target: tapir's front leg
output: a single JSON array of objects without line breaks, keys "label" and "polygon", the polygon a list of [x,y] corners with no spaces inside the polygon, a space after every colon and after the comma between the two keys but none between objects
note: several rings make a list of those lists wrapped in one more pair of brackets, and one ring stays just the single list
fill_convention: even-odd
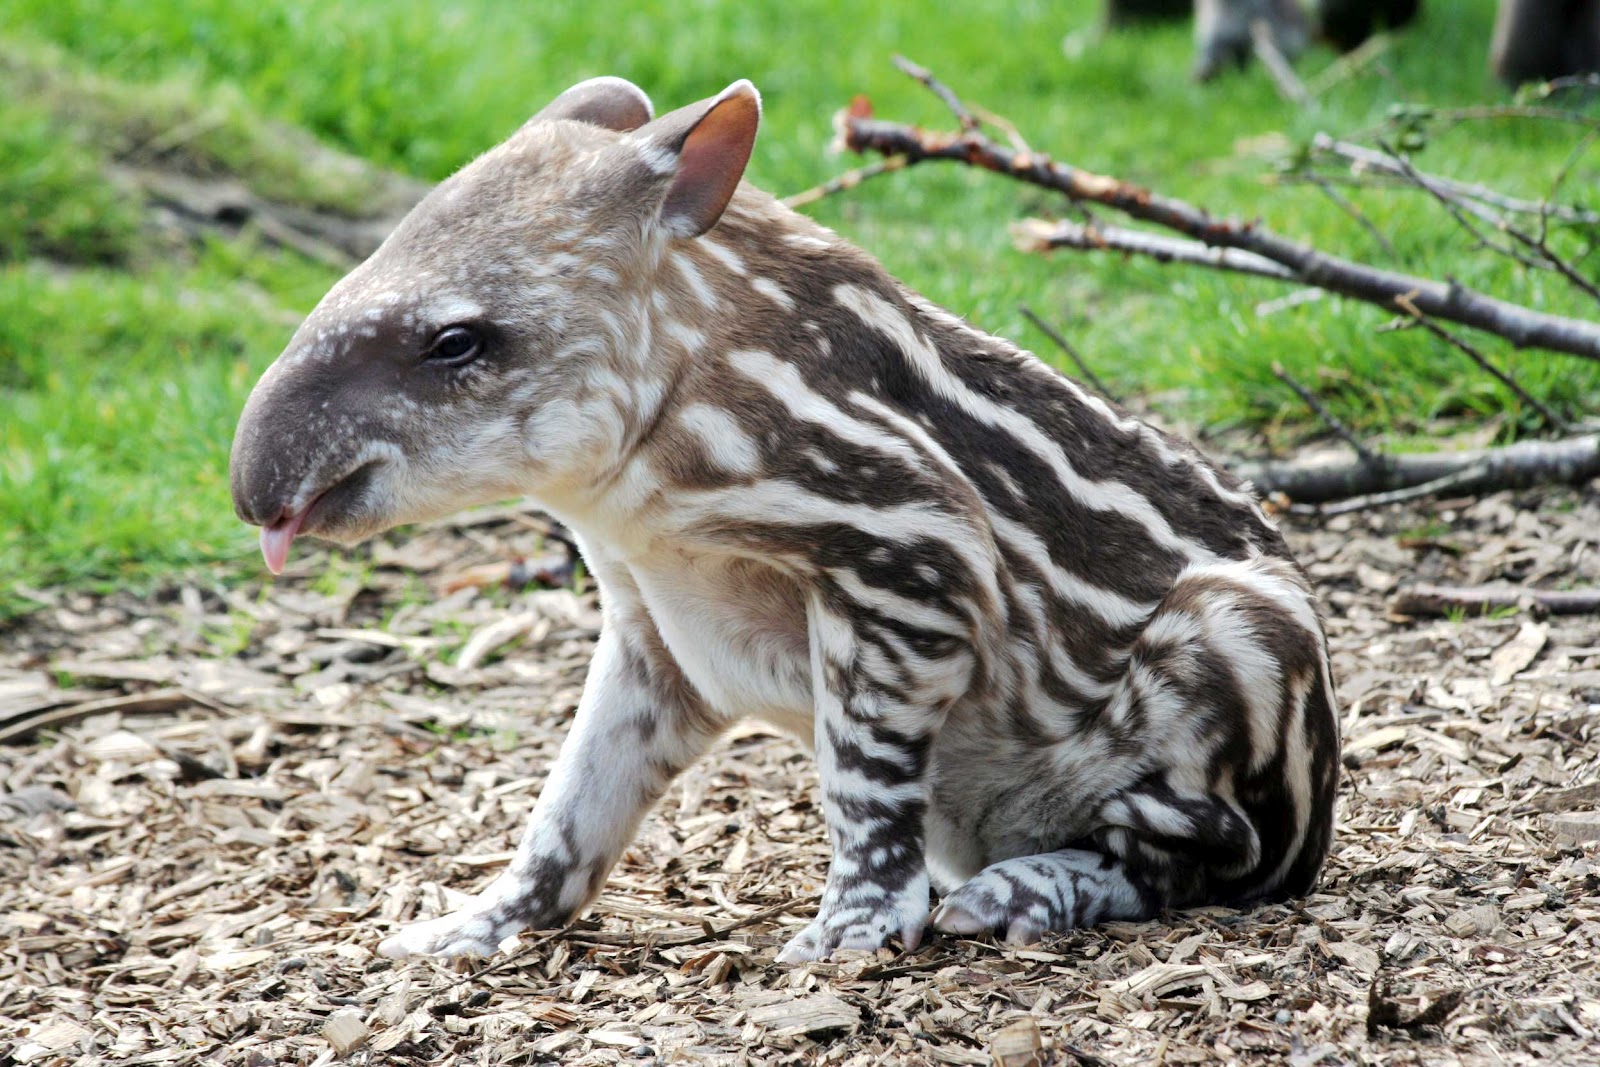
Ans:
[{"label": "tapir's front leg", "polygon": [[[928,909],[929,882],[924,853],[924,822],[929,802],[929,753],[951,695],[937,681],[962,674],[967,660],[950,639],[928,634],[931,644],[950,646],[942,662],[912,682],[905,668],[924,657],[903,642],[904,634],[862,631],[872,623],[851,619],[847,609],[818,598],[810,609],[811,663],[816,714],[815,739],[824,813],[832,846],[830,866],[817,918],[789,942],[777,958],[783,963],[824,958],[839,948],[874,949],[896,935],[911,949],[919,943]],[[942,659],[935,653],[910,671]]]},{"label": "tapir's front leg", "polygon": [[517,852],[506,871],[458,912],[411,925],[380,944],[379,953],[396,959],[425,953],[445,957],[493,954],[504,940],[527,928],[549,928],[566,922],[594,898],[643,817],[674,777],[707,749],[722,727],[679,675],[632,590],[602,585],[604,624],[573,725],[540,796]]}]

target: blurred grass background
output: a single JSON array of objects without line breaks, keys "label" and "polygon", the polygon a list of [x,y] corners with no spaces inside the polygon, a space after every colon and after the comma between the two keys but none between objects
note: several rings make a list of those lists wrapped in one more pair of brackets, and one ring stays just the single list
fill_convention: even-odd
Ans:
[{"label": "blurred grass background", "polygon": [[[289,124],[385,168],[435,181],[498,141],[565,86],[603,72],[632,78],[666,111],[748,76],[762,89],[767,110],[750,177],[779,195],[804,189],[860,161],[827,156],[831,113],[866,92],[881,116],[949,127],[937,102],[888,63],[897,51],[925,64],[970,100],[1010,117],[1040,151],[1238,215],[1356,258],[1467,283],[1548,310],[1593,315],[1560,281],[1475,252],[1472,240],[1422,195],[1404,192],[1350,194],[1395,245],[1393,256],[1314,188],[1272,181],[1282,160],[1319,130],[1347,136],[1382,126],[1396,104],[1505,104],[1510,98],[1485,72],[1493,0],[1439,2],[1372,67],[1301,108],[1282,102],[1259,67],[1203,87],[1190,81],[1187,23],[1096,36],[1100,0],[978,0],[964,5],[859,5],[827,0],[770,5],[704,0],[665,5],[299,0],[10,0],[0,8],[0,576],[0,619],[25,609],[29,586],[138,582],[207,563],[241,575],[255,569],[252,533],[232,519],[225,464],[234,421],[251,384],[338,272],[245,235],[178,248],[150,239],[140,198],[115,172],[132,144],[192,173],[234,175],[263,197],[339,210],[362,203],[362,175],[319,167],[277,124]],[[1458,417],[1508,438],[1537,429],[1536,416],[1451,349],[1419,332],[1375,333],[1386,317],[1375,309],[1326,298],[1261,318],[1256,304],[1286,294],[1274,283],[1105,256],[1027,256],[1011,250],[1005,224],[1030,214],[1060,214],[1056,199],[983,173],[928,165],[809,207],[935,301],[1054,360],[1050,345],[1017,311],[1025,302],[1062,328],[1114,390],[1207,430],[1252,429],[1267,444],[1289,439],[1310,417],[1268,369],[1279,360],[1363,432],[1407,441]],[[1433,126],[1419,166],[1537,199],[1574,154],[1563,198],[1596,208],[1600,155],[1571,124],[1486,119]],[[1597,369],[1563,356],[1522,354],[1490,339],[1483,345],[1538,395],[1581,415],[1600,391]],[[1298,65],[1310,77],[1335,58],[1319,48]]]}]

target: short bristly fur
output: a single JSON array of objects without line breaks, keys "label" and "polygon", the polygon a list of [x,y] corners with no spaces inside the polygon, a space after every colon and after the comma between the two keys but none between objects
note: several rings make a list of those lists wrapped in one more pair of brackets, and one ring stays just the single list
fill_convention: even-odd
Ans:
[{"label": "short bristly fur", "polygon": [[[408,927],[380,946],[387,955],[489,953],[522,928],[560,925],[591,902],[646,810],[736,717],[763,717],[814,743],[833,860],[817,916],[780,954],[787,961],[920,938],[923,928],[1024,938],[1111,918],[1144,919],[1169,906],[1248,902],[1307,891],[1329,847],[1338,763],[1337,720],[1324,640],[1307,583],[1250,494],[1183,443],[1138,422],[1014,347],[927,303],[842,239],[740,182],[760,112],[749,83],[651,122],[648,98],[621,79],[597,79],[570,90],[508,140],[441,185],[313,313],[251,396],[234,443],[233,488],[240,517],[263,526],[263,546],[275,570],[299,531],[348,543],[393,526],[509,495],[529,495],[572,528],[599,589],[604,624],[577,716],[510,867],[461,911]],[[944,898],[929,917],[930,877]]]}]

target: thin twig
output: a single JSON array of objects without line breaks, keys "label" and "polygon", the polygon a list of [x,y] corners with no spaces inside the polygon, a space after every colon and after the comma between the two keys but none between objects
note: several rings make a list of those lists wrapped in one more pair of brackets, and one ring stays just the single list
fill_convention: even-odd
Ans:
[{"label": "thin twig", "polygon": [[853,189],[868,180],[904,168],[907,162],[904,156],[891,156],[879,161],[847,171],[821,184],[783,198],[781,202],[790,209],[796,209],[835,194]]},{"label": "thin twig", "polygon": [[1016,151],[1026,153],[1032,150],[1019,129],[1010,119],[977,105],[967,105],[972,114],[1005,133],[1012,148]]},{"label": "thin twig", "polygon": [[1270,24],[1266,19],[1258,18],[1251,21],[1249,28],[1254,50],[1271,77],[1280,95],[1287,101],[1303,107],[1309,100],[1307,89],[1277,44]]},{"label": "thin twig", "polygon": [[1560,108],[1539,107],[1513,104],[1509,105],[1492,105],[1439,109],[1432,111],[1429,117],[1450,124],[1473,121],[1485,121],[1531,119],[1579,125],[1592,128],[1600,121],[1581,112]]},{"label": "thin twig", "polygon": [[951,89],[932,75],[929,70],[902,55],[897,55],[893,57],[893,64],[903,72],[919,82],[936,95],[951,111],[957,119],[963,131],[974,133],[980,131],[981,122]]},{"label": "thin twig", "polygon": [[1317,505],[1291,504],[1291,512],[1329,517],[1362,511],[1397,503],[1403,503],[1438,495],[1447,491],[1466,487],[1484,478],[1489,473],[1486,465],[1478,464],[1431,481],[1406,488],[1355,497],[1336,502]]},{"label": "thin twig", "polygon": [[976,132],[939,133],[873,118],[858,107],[838,116],[844,146],[854,151],[907,156],[907,166],[924,161],[948,161],[992,170],[1023,182],[1054,190],[1073,200],[1100,204],[1207,244],[1253,253],[1287,268],[1295,281],[1393,309],[1393,297],[1417,291],[1413,302],[1431,316],[1495,333],[1519,347],[1539,347],[1600,361],[1600,323],[1554,315],[1498,299],[1460,285],[1412,276],[1337,257],[1278,235],[1256,223],[1215,218],[1198,207],[1115,178],[1081,170],[1037,153],[1018,153]]},{"label": "thin twig", "polygon": [[1384,463],[1384,458],[1372,450],[1345,424],[1328,410],[1312,392],[1293,377],[1279,363],[1273,362],[1271,369],[1273,374],[1296,393],[1305,404],[1336,434],[1353,448],[1364,465],[1380,468]]},{"label": "thin twig", "polygon": [[1108,399],[1117,399],[1104,383],[1089,367],[1075,347],[1058,331],[1047,323],[1026,305],[1019,305],[1019,312],[1063,351],[1073,363],[1085,381],[1102,396]]},{"label": "thin twig", "polygon": [[1435,199],[1461,228],[1474,238],[1482,247],[1490,249],[1533,269],[1545,269],[1545,264],[1485,235],[1466,214],[1471,213],[1503,230],[1507,229],[1502,217],[1471,201],[1459,201],[1447,195],[1433,184],[1426,181],[1404,155],[1380,141],[1380,146],[1401,169],[1402,174],[1414,184]]},{"label": "thin twig", "polygon": [[1396,249],[1386,236],[1356,204],[1334,188],[1332,184],[1320,175],[1307,175],[1307,179],[1315,186],[1336,206],[1361,226],[1378,243],[1385,253],[1392,257],[1397,255]]},{"label": "thin twig", "polygon": [[[1547,239],[1550,218],[1560,210],[1554,201],[1560,190],[1567,180],[1578,161],[1600,135],[1600,128],[1589,132],[1574,146],[1552,180],[1550,188],[1546,195],[1538,204],[1539,226],[1538,237],[1541,244]],[[1591,222],[1600,222],[1600,215],[1587,213]]]},{"label": "thin twig", "polygon": [[1509,389],[1524,403],[1536,410],[1549,426],[1555,427],[1563,435],[1571,432],[1570,423],[1546,404],[1531,394],[1508,373],[1493,365],[1482,352],[1458,335],[1440,326],[1419,310],[1407,295],[1396,298],[1395,303],[1412,316],[1416,323],[1437,337],[1452,345],[1465,354],[1483,370]]},{"label": "thin twig", "polygon": [[1254,309],[1257,316],[1263,318],[1273,315],[1280,311],[1286,310],[1326,298],[1328,294],[1326,290],[1313,287],[1300,289],[1278,298],[1258,303]]},{"label": "thin twig", "polygon": [[1554,192],[1542,200],[1531,200],[1510,196],[1485,186],[1422,172],[1412,165],[1409,170],[1390,154],[1319,133],[1311,141],[1312,152],[1333,156],[1348,162],[1354,173],[1371,173],[1400,180],[1413,187],[1428,187],[1444,195],[1471,200],[1504,212],[1532,215],[1547,214],[1560,221],[1589,225],[1600,224],[1600,213],[1573,206],[1553,204]]},{"label": "thin twig", "polygon": [[[1569,262],[1550,248],[1543,233],[1535,237],[1510,224],[1505,218],[1470,200],[1458,201],[1430,182],[1413,166],[1408,158],[1380,142],[1381,146],[1401,169],[1404,175],[1435,198],[1457,222],[1483,245],[1530,268],[1551,270],[1559,274],[1580,291],[1600,303],[1600,288],[1586,278]],[[1462,206],[1496,227],[1522,248],[1531,250],[1531,256],[1510,246],[1493,241],[1481,233],[1460,211]],[[1587,144],[1596,131],[1591,131],[1580,144],[1580,148]],[[1547,216],[1541,214],[1541,231]],[[1573,158],[1570,154],[1566,167],[1570,168]]]},{"label": "thin twig", "polygon": [[1546,99],[1561,92],[1580,90],[1591,92],[1600,91],[1600,73],[1585,73],[1554,78],[1541,84],[1524,88],[1524,98],[1538,100]]},{"label": "thin twig", "polygon": [[1378,33],[1370,37],[1358,47],[1337,59],[1306,83],[1306,91],[1309,97],[1320,96],[1360,73],[1369,65],[1387,51],[1393,45],[1393,38],[1385,33]]},{"label": "thin twig", "polygon": [[1585,135],[1570,152],[1552,181],[1551,188],[1544,201],[1545,209],[1540,211],[1537,235],[1531,238],[1514,229],[1510,231],[1513,237],[1533,247],[1560,273],[1572,284],[1595,300],[1600,302],[1600,289],[1578,272],[1567,259],[1556,254],[1549,246],[1549,206],[1565,182],[1578,161],[1600,135],[1600,128],[1596,128]]}]

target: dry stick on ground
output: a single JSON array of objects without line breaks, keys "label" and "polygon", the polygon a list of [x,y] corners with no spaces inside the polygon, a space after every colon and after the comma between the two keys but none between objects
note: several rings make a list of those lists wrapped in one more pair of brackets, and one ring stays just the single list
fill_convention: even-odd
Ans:
[{"label": "dry stick on ground", "polygon": [[1483,615],[1511,608],[1528,607],[1536,613],[1558,615],[1600,613],[1600,591],[1560,591],[1507,586],[1456,587],[1433,585],[1417,585],[1396,593],[1389,603],[1389,610],[1395,614],[1413,616],[1443,616],[1458,612],[1470,615]]},{"label": "dry stick on ground", "polygon": [[1564,434],[1572,432],[1569,422],[1547,405],[1526,391],[1511,375],[1495,366],[1476,348],[1458,335],[1440,326],[1421,312],[1407,296],[1397,297],[1395,302],[1415,320],[1416,324],[1460,350],[1476,363],[1479,367],[1509,389],[1525,403],[1537,411],[1547,424]]},{"label": "dry stick on ground", "polygon": [[[948,161],[989,169],[1024,182],[1057,191],[1075,201],[1100,204],[1185,235],[1206,245],[1249,252],[1285,267],[1294,281],[1394,309],[1394,297],[1415,293],[1412,301],[1427,315],[1495,333],[1519,347],[1538,347],[1600,361],[1600,323],[1543,313],[1455,284],[1403,274],[1334,256],[1276,234],[1256,223],[1217,219],[1196,206],[1109,176],[1092,173],[1036,153],[1014,151],[971,128],[955,133],[928,131],[906,124],[873,119],[865,99],[835,118],[843,145],[856,152],[906,156],[907,166],[926,161]],[[955,95],[925,72],[924,84],[938,85],[941,98]],[[958,117],[972,114],[956,99]]]},{"label": "dry stick on ground", "polygon": [[[1592,434],[1555,441],[1528,441],[1495,448],[1449,452],[1387,455],[1379,466],[1343,455],[1294,461],[1253,461],[1232,463],[1227,466],[1236,476],[1253,482],[1260,491],[1282,494],[1302,504],[1320,504],[1362,495],[1409,489],[1461,474],[1462,480],[1448,486],[1466,493],[1557,483],[1577,483],[1600,476],[1600,435]],[[1468,480],[1462,472],[1479,472],[1477,477]]]},{"label": "dry stick on ground", "polygon": [[1296,503],[1289,505],[1291,513],[1326,517],[1357,512],[1441,495],[1447,492],[1478,484],[1487,473],[1487,466],[1480,463],[1440,478],[1407,488],[1358,496],[1323,504],[1310,504]]},{"label": "dry stick on ground", "polygon": [[1102,396],[1115,401],[1115,396],[1089,367],[1075,347],[1068,342],[1066,338],[1025,305],[1020,305],[1019,312],[1042,332],[1067,355],[1086,382]]}]

